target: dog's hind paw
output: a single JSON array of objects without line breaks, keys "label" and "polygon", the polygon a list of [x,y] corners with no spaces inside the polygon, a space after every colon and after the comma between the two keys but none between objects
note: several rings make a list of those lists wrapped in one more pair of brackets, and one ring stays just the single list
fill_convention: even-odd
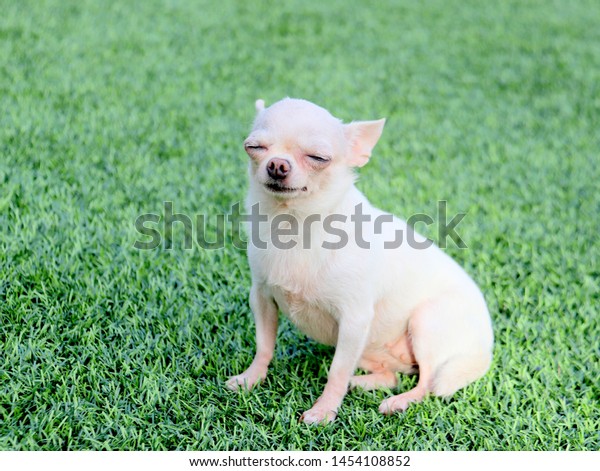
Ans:
[{"label": "dog's hind paw", "polygon": [[326,424],[334,421],[337,416],[337,412],[332,410],[328,410],[315,406],[302,414],[300,421],[309,424]]}]

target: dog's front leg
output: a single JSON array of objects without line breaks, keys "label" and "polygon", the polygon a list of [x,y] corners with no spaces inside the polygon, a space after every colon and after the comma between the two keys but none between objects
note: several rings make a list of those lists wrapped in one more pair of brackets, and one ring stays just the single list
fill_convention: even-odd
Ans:
[{"label": "dog's front leg", "polygon": [[277,306],[272,298],[266,295],[260,287],[254,284],[250,293],[250,305],[255,318],[256,334],[256,354],[250,366],[241,374],[233,377],[228,380],[226,384],[229,389],[236,390],[241,387],[248,389],[252,388],[256,383],[262,380],[266,377],[268,366],[273,356],[277,331],[278,317],[278,310]]},{"label": "dog's front leg", "polygon": [[330,422],[334,420],[337,415],[337,411],[348,390],[350,380],[356,368],[365,347],[372,318],[372,307],[363,310],[353,309],[345,313],[339,320],[338,337],[335,352],[328,376],[328,380],[322,394],[312,407],[302,415],[301,420],[306,423]]}]

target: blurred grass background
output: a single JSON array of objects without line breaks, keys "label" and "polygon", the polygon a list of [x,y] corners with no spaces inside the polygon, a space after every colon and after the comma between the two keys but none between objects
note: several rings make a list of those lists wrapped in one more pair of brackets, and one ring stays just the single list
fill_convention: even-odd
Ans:
[{"label": "blurred grass background", "polygon": [[[597,450],[599,446],[599,305],[600,5],[597,1],[383,1],[379,2],[267,1],[18,1],[0,1],[0,449],[148,449],[463,450]],[[164,201],[173,201],[175,211],[192,215],[225,213],[245,195],[247,162],[241,144],[252,122],[256,97],[271,103],[286,95],[316,101],[344,121],[388,117],[385,132],[358,185],[376,205],[405,218],[415,213],[435,214],[438,201],[447,199],[449,214],[467,212],[458,229],[469,249],[447,248],[480,284],[490,305],[497,339],[492,371],[449,401],[431,398],[394,417],[379,416],[377,406],[390,391],[348,394],[336,422],[324,427],[306,427],[297,420],[322,391],[333,350],[308,340],[283,320],[270,378],[252,393],[233,394],[223,387],[224,379],[248,366],[254,351],[254,328],[247,302],[250,279],[244,252],[227,245],[224,250],[135,250],[135,218],[143,213],[161,213]],[[400,390],[411,388],[416,379],[403,377]]]}]

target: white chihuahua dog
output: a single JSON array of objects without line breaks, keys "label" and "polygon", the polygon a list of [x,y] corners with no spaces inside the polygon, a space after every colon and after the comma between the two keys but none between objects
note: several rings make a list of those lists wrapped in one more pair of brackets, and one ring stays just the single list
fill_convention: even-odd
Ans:
[{"label": "white chihuahua dog", "polygon": [[[403,410],[429,393],[445,398],[480,377],[488,370],[492,358],[493,332],[486,303],[478,287],[460,266],[431,242],[414,232],[405,222],[374,208],[355,186],[354,168],[365,166],[383,130],[385,120],[343,123],[324,109],[307,101],[287,98],[265,109],[263,100],[256,101],[257,114],[252,132],[244,143],[250,158],[250,185],[246,210],[258,210],[264,221],[251,220],[253,237],[247,250],[253,279],[249,302],[256,321],[256,356],[247,370],[227,382],[229,389],[250,388],[266,377],[268,366],[274,354],[279,309],[302,331],[319,342],[336,347],[325,388],[318,401],[300,417],[306,423],[333,421],[349,386],[369,389],[397,387],[397,372],[420,374],[415,389],[385,399],[378,410],[385,414]],[[414,243],[397,243],[399,234],[411,235]],[[369,374],[353,375],[358,367]],[[358,225],[358,214],[366,224]]]}]

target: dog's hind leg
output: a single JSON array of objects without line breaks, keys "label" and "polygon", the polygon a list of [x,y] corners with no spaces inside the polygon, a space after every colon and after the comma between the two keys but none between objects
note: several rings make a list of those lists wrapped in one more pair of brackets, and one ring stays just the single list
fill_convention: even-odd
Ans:
[{"label": "dog's hind leg", "polygon": [[379,407],[379,411],[384,414],[390,414],[397,411],[403,411],[413,402],[419,402],[431,391],[432,377],[431,370],[424,365],[419,368],[419,379],[416,387],[404,393],[390,397],[384,400]]},{"label": "dog's hind leg", "polygon": [[379,409],[383,413],[392,413],[396,411],[404,411],[410,403],[420,401],[430,392],[437,396],[448,397],[461,388],[480,377],[487,371],[491,360],[491,349],[493,337],[485,303],[476,297],[465,299],[452,295],[442,297],[435,301],[428,301],[417,308],[409,320],[409,326],[415,358],[419,366],[419,379],[416,387],[409,391],[389,398],[383,401]]},{"label": "dog's hind leg", "polygon": [[398,382],[396,375],[393,371],[385,371],[363,375],[354,375],[350,380],[350,388],[359,388],[368,391],[383,388],[393,388],[397,386]]}]

